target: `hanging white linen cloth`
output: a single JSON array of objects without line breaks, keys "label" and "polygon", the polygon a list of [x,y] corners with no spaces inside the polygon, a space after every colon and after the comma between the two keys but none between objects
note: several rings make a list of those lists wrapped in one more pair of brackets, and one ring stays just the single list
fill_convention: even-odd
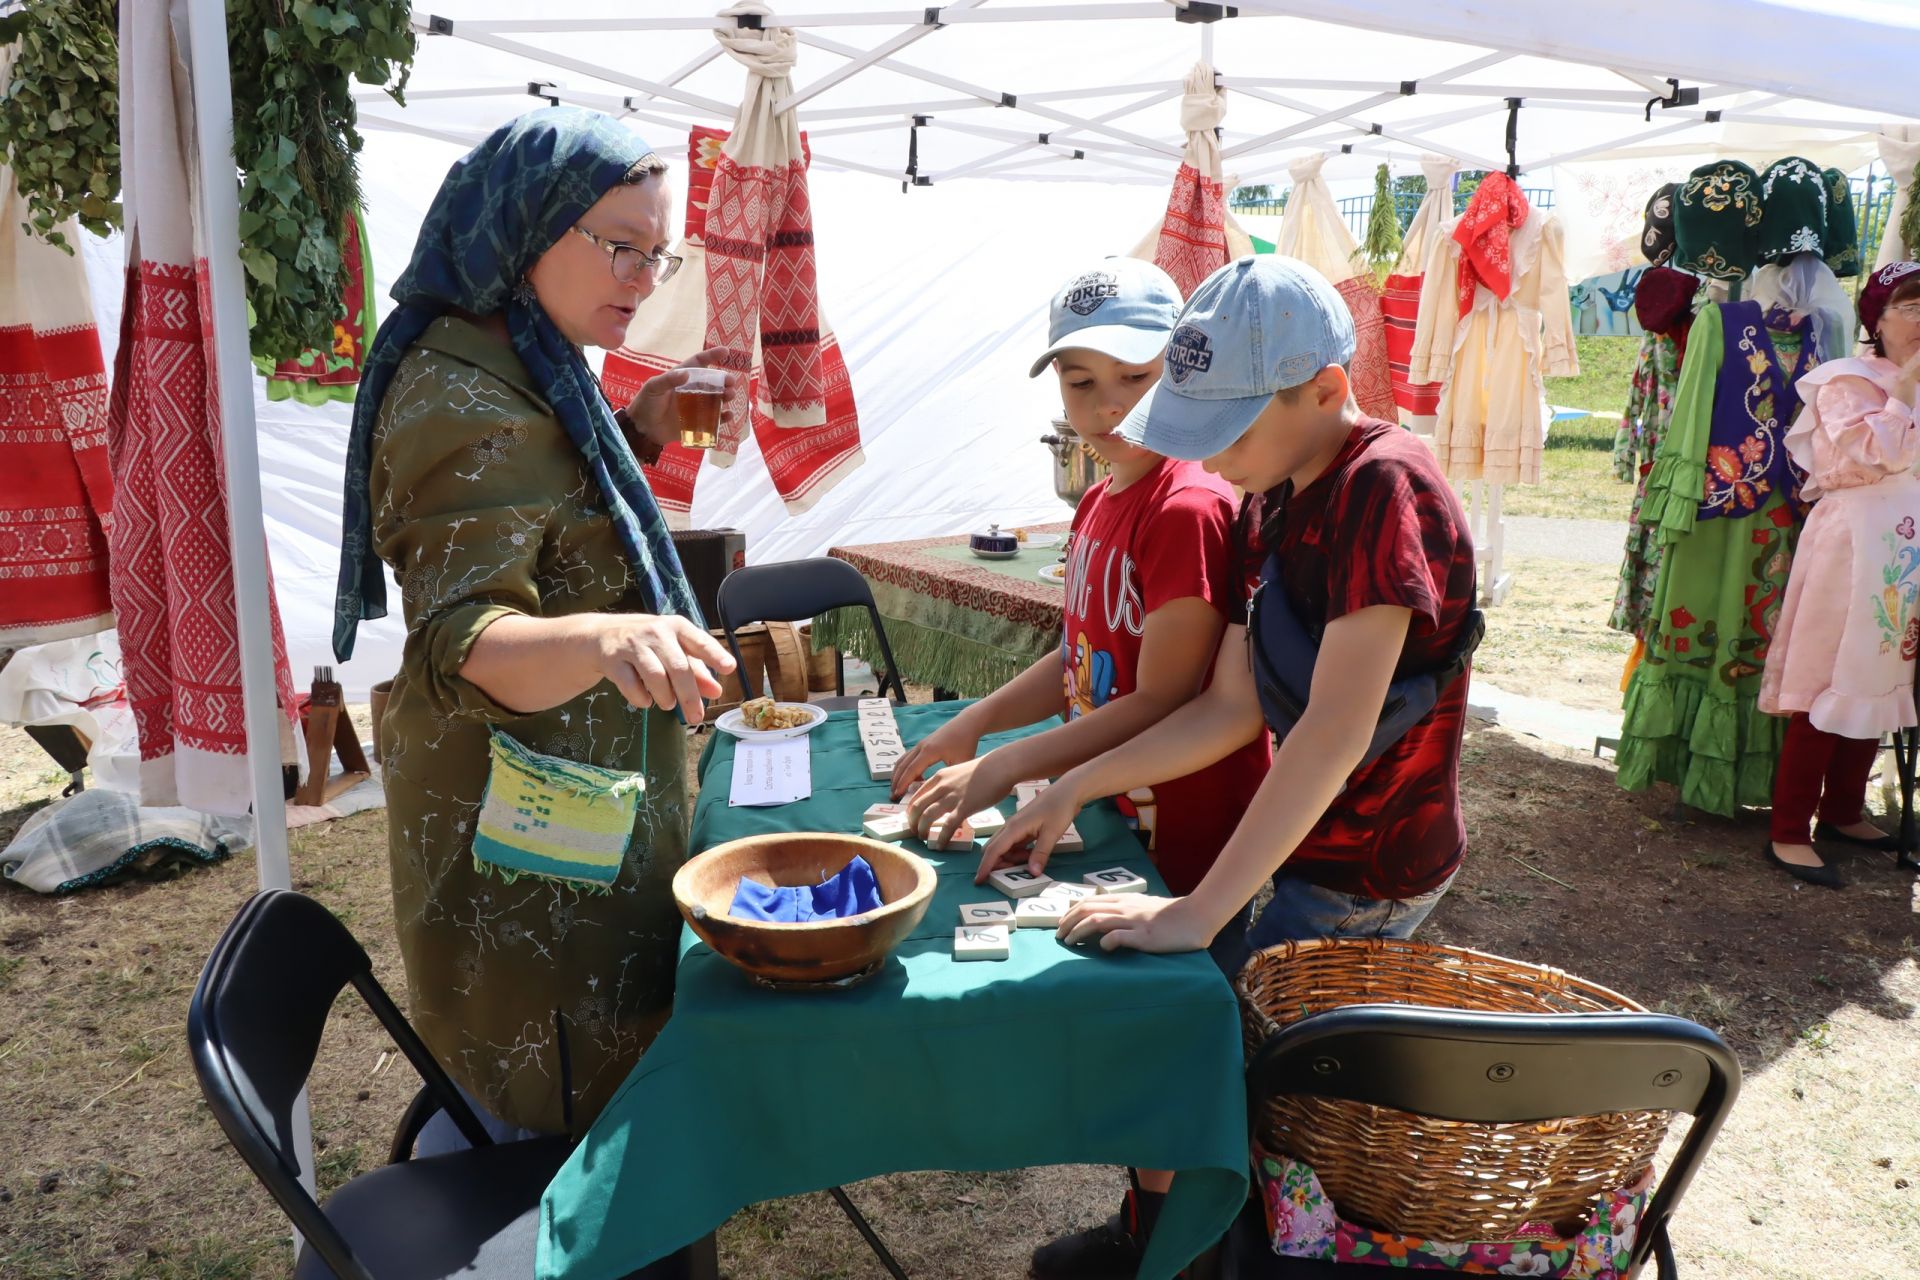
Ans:
[{"label": "hanging white linen cloth", "polygon": [[1164,216],[1128,256],[1153,262],[1171,276],[1184,297],[1209,275],[1229,261],[1254,253],[1252,240],[1227,211],[1219,142],[1215,131],[1226,115],[1226,95],[1216,87],[1213,66],[1203,61],[1195,64],[1188,74],[1181,99],[1181,126],[1187,136],[1183,161],[1176,173]]},{"label": "hanging white linen cloth", "polygon": [[1388,421],[1398,420],[1393,395],[1385,325],[1378,292],[1369,273],[1361,269],[1359,245],[1342,216],[1321,172],[1327,157],[1323,152],[1296,158],[1288,167],[1293,183],[1283,216],[1277,252],[1304,261],[1329,279],[1346,303],[1355,326],[1355,353],[1348,372],[1354,396],[1363,414]]},{"label": "hanging white linen cloth", "polygon": [[[112,595],[119,628],[128,698],[138,727],[143,805],[182,805],[209,813],[245,815],[252,801],[219,412],[205,257],[197,228],[187,7],[183,0],[155,0],[120,8],[120,97],[128,278],[109,409],[109,449],[116,495],[110,550]],[[270,579],[271,626],[281,719],[296,704]]]},{"label": "hanging white linen cloth", "polygon": [[1908,257],[1899,229],[1906,210],[1913,199],[1916,165],[1920,165],[1920,127],[1905,125],[1886,125],[1875,139],[1879,157],[1893,179],[1894,191],[1873,269],[1875,271]]}]

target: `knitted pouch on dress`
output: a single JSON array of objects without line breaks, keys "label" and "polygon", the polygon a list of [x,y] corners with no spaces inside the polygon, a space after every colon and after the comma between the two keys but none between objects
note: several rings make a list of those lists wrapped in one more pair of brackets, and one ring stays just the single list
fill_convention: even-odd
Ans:
[{"label": "knitted pouch on dress", "polygon": [[645,790],[645,776],[535,753],[501,732],[492,733],[490,772],[473,846],[475,868],[509,883],[524,874],[575,884],[601,893],[610,891],[623,865]]}]

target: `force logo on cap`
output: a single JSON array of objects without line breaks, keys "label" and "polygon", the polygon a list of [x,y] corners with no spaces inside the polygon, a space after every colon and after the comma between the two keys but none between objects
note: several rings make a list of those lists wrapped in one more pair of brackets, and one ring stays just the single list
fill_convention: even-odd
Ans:
[{"label": "force logo on cap", "polygon": [[1115,276],[1107,272],[1093,271],[1081,276],[1070,284],[1063,295],[1062,302],[1067,309],[1080,316],[1087,316],[1096,310],[1107,300],[1118,296],[1119,291],[1118,282]]},{"label": "force logo on cap", "polygon": [[1176,384],[1184,384],[1195,372],[1204,373],[1210,368],[1212,356],[1208,335],[1194,324],[1183,324],[1178,327],[1170,338],[1165,354],[1166,375]]}]

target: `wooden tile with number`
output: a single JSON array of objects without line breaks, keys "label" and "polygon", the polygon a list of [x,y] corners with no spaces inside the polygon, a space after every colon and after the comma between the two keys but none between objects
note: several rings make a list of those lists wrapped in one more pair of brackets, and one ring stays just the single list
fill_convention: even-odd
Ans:
[{"label": "wooden tile with number", "polygon": [[1057,881],[1042,892],[1040,896],[1062,900],[1070,904],[1094,896],[1096,891],[1088,884],[1063,881]]},{"label": "wooden tile with number", "polygon": [[998,868],[990,874],[989,880],[995,888],[1010,897],[1021,898],[1037,895],[1055,882],[1051,878],[1044,875],[1036,875],[1023,866]]},{"label": "wooden tile with number", "polygon": [[1083,852],[1085,848],[1084,840],[1074,824],[1070,823],[1056,840],[1052,848],[1052,853],[1063,854]]},{"label": "wooden tile with number", "polygon": [[989,808],[973,815],[967,820],[967,825],[971,827],[977,836],[991,836],[1003,828],[1007,820],[1004,814],[997,808]]},{"label": "wooden tile with number", "polygon": [[1087,873],[1084,878],[1085,883],[1101,893],[1117,894],[1124,893],[1144,893],[1148,887],[1148,881],[1123,867],[1115,867],[1099,871]]},{"label": "wooden tile with number", "polygon": [[913,835],[912,827],[904,813],[894,814],[885,814],[863,821],[863,831],[871,839],[892,843],[904,841]]},{"label": "wooden tile with number", "polygon": [[961,905],[959,912],[962,925],[979,926],[1012,925],[1015,904],[1004,901],[992,901]]},{"label": "wooden tile with number", "polygon": [[986,926],[962,926],[955,929],[954,940],[954,960],[961,961],[1005,960],[1009,958],[1011,929],[1005,924]]},{"label": "wooden tile with number", "polygon": [[1020,899],[1014,906],[1014,924],[1016,928],[1057,928],[1071,904],[1062,898],[1042,894]]}]

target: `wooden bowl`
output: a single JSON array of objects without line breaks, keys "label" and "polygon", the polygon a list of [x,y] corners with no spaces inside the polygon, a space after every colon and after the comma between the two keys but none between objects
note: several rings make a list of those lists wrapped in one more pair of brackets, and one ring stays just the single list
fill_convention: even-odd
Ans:
[{"label": "wooden bowl", "polygon": [[[777,833],[723,843],[687,861],[673,877],[673,895],[682,914],[696,934],[718,954],[756,978],[777,983],[829,983],[876,967],[919,923],[929,906],[937,878],[929,862],[896,846],[859,836],[829,833]],[[843,920],[782,923],[735,919],[728,914],[742,876],[777,886],[813,885],[845,868],[856,854],[864,857],[875,872],[884,906]]]}]

